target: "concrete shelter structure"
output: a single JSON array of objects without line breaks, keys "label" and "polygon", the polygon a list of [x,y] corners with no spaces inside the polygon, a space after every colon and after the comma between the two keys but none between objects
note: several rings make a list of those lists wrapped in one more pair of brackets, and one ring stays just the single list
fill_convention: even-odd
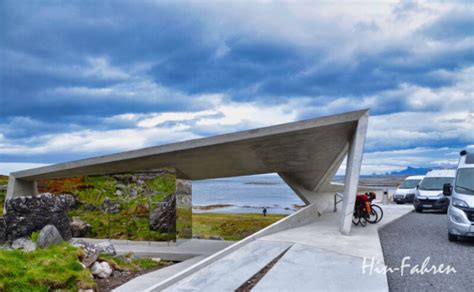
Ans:
[{"label": "concrete shelter structure", "polygon": [[277,173],[305,203],[322,211],[327,203],[327,194],[334,194],[334,187],[330,182],[346,156],[347,161],[342,212],[339,229],[344,234],[349,234],[359,177],[368,120],[368,110],[362,110],[245,131],[147,148],[59,164],[11,173],[7,193],[7,199],[18,196],[37,195],[36,180],[49,179],[88,175],[100,175],[144,171],[164,167],[172,167],[176,169],[177,179],[194,180],[272,173]]}]

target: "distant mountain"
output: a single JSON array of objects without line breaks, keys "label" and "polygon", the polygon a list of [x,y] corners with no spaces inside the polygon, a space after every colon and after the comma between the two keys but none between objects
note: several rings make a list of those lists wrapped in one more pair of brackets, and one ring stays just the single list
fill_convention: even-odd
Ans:
[{"label": "distant mountain", "polygon": [[424,175],[429,171],[433,169],[431,168],[422,168],[424,167],[417,168],[409,166],[405,169],[400,171],[387,173],[389,174],[387,175],[395,175],[393,176],[400,175]]}]

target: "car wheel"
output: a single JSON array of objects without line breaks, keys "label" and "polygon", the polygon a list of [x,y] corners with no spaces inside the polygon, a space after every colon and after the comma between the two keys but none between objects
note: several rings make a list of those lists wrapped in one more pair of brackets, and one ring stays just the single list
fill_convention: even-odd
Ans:
[{"label": "car wheel", "polygon": [[454,242],[458,241],[458,236],[450,233],[448,233],[448,239],[450,242]]},{"label": "car wheel", "polygon": [[415,208],[416,212],[418,213],[422,213],[423,211],[423,209],[421,208]]}]

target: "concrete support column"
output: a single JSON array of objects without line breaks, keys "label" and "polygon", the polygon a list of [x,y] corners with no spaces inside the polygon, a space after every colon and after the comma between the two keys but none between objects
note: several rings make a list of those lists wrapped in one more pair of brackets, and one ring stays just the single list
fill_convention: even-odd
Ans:
[{"label": "concrete support column", "polygon": [[[38,195],[37,185],[36,181],[29,181],[18,179],[17,179],[12,175],[9,176],[9,177],[6,197],[5,202],[9,199],[16,197],[23,196],[34,196]],[[4,213],[6,209],[4,207]]]},{"label": "concrete support column", "polygon": [[365,113],[359,120],[356,129],[352,138],[349,142],[349,149],[346,168],[345,177],[344,195],[341,216],[340,227],[340,231],[342,234],[349,235],[351,230],[353,213],[358,185],[361,166],[363,155],[363,151],[365,140],[368,123],[368,113]]},{"label": "concrete support column", "polygon": [[176,178],[176,194],[175,192],[176,200],[176,235],[177,239],[192,239],[192,180],[179,178]]},{"label": "concrete support column", "polygon": [[37,185],[36,181],[29,181],[15,178],[13,175],[10,175],[9,178],[6,199],[7,199],[20,196],[35,196],[38,194]]}]

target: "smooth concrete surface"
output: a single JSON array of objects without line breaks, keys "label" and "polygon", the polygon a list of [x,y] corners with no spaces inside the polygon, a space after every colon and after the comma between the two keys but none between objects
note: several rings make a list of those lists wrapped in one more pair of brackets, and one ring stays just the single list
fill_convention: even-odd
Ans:
[{"label": "smooth concrete surface", "polygon": [[[362,264],[364,257],[379,263],[375,266],[384,265],[383,253],[378,233],[378,229],[408,213],[413,211],[413,206],[395,205],[383,205],[384,216],[381,222],[377,224],[369,224],[365,227],[355,226],[352,230],[352,236],[347,236],[340,233],[336,223],[340,220],[340,213],[325,213],[308,223],[298,227],[288,227],[287,229],[246,239],[252,241],[243,245],[239,242],[220,252],[222,256],[212,261],[208,261],[212,256],[194,265],[174,276],[154,286],[146,291],[162,291],[171,287],[171,291],[188,291],[206,284],[212,285],[213,291],[227,291],[231,282],[234,287],[240,280],[233,278],[232,274],[242,275],[239,269],[245,269],[246,262],[250,259],[257,259],[261,256],[260,252],[261,246],[272,246],[277,242],[294,245],[275,266],[261,280],[262,285],[259,289],[267,291],[346,291],[360,288],[348,284],[353,283],[361,284],[363,290],[365,286],[370,291],[388,291],[388,285],[385,275],[381,276],[377,274],[368,277],[362,273]],[[207,269],[212,266],[220,268],[219,274],[224,278],[231,277],[231,280],[225,279],[217,281],[215,285],[209,282],[213,276],[209,274],[217,271]],[[219,264],[214,266],[217,262],[233,263],[228,265]],[[247,247],[258,243],[258,248]],[[296,217],[304,217],[305,213],[300,213]],[[245,250],[245,257],[241,255],[241,250]],[[271,256],[264,260],[270,262]],[[359,278],[364,278],[363,284]]]},{"label": "smooth concrete surface", "polygon": [[[183,261],[203,255],[207,257],[216,253],[230,246],[235,243],[235,241],[215,240],[193,239],[176,243],[171,241],[170,243],[164,242],[131,241],[123,240],[109,240],[114,246],[118,254],[126,254],[132,251],[136,256],[143,257],[158,257],[165,260],[178,261]],[[88,242],[93,243],[108,241],[103,239],[82,239]]]},{"label": "smooth concrete surface", "polygon": [[258,239],[267,235],[303,225],[312,222],[318,218],[319,214],[316,204],[311,204],[261,230],[245,238],[222,250],[193,265],[170,278],[156,284],[147,291],[161,291],[200,270],[210,265],[216,261],[225,257],[231,253]]},{"label": "smooth concrete surface", "polygon": [[386,286],[386,276],[382,274],[362,274],[361,269],[363,262],[361,258],[344,254],[333,252],[302,244],[295,244],[289,250],[256,285],[252,290],[256,292],[279,291],[325,291],[384,291],[381,288]]},{"label": "smooth concrete surface", "polygon": [[364,144],[368,125],[368,114],[366,113],[359,121],[354,135],[349,144],[349,149],[345,174],[345,178],[341,217],[339,227],[340,232],[346,235],[349,235],[352,227],[352,220],[356,198],[356,193],[358,185],[363,155]]},{"label": "smooth concrete surface", "polygon": [[[178,178],[190,179],[194,180],[268,173],[279,173],[288,177],[310,191],[320,191],[321,183],[328,181],[330,174],[342,163],[342,159],[348,151],[347,145],[354,140],[359,121],[368,117],[368,110],[357,111],[268,127],[176,143],[64,163],[34,169],[11,173],[12,185],[7,194],[7,199],[13,196],[32,195],[23,193],[21,182],[85,175],[99,175],[143,171],[164,167],[176,167]],[[305,198],[310,202],[312,198]]]},{"label": "smooth concrete surface", "polygon": [[351,256],[374,258],[383,262],[383,255],[378,233],[378,229],[398,218],[412,211],[414,206],[404,205],[381,205],[384,211],[384,216],[381,222],[377,224],[369,224],[365,227],[355,226],[352,229],[351,236],[347,236],[343,235],[339,232],[338,227],[334,222],[339,220],[338,213],[325,213],[315,221],[300,227],[290,229],[259,238],[259,240],[293,242],[315,247],[325,250]]},{"label": "smooth concrete surface", "polygon": [[271,261],[291,246],[293,244],[286,242],[254,241],[206,267],[184,279],[165,289],[164,291],[214,291],[218,292],[225,291],[233,291],[242,285],[245,281],[249,279]]},{"label": "smooth concrete surface", "polygon": [[121,286],[113,290],[115,292],[146,291],[145,290],[159,282],[163,281],[169,278],[190,266],[206,258],[206,254],[201,256],[197,256],[184,261],[173,265],[169,267],[160,269],[140,276],[135,278]]}]

